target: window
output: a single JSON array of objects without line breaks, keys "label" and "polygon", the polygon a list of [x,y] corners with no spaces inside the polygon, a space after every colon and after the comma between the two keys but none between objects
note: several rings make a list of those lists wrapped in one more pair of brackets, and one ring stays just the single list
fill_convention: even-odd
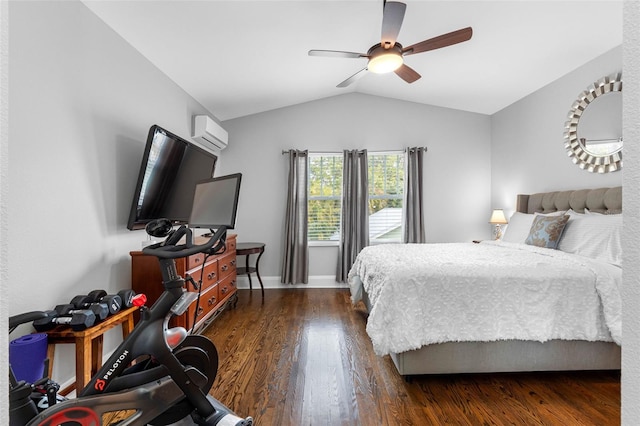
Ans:
[{"label": "window", "polygon": [[369,234],[370,242],[402,242],[403,197],[404,181],[404,154],[374,154],[368,156],[369,213]]},{"label": "window", "polygon": [[338,241],[340,228],[342,185],[343,163],[342,154],[310,154],[309,158],[308,231],[308,241]]},{"label": "window", "polygon": [[[404,176],[404,153],[368,153],[369,208],[369,230],[370,242],[400,242],[402,238],[402,219]],[[309,242],[326,241],[339,241],[340,234],[343,160],[342,154],[309,154],[308,232]]]}]

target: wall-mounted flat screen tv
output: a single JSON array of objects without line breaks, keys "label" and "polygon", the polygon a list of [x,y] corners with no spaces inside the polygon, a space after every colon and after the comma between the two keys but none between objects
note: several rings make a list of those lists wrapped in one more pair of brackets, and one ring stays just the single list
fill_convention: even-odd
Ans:
[{"label": "wall-mounted flat screen tv", "polygon": [[154,124],[149,131],[130,212],[127,228],[131,230],[144,228],[145,224],[154,219],[166,218],[177,224],[187,223],[189,221],[196,184],[202,181],[213,177],[217,156]]}]

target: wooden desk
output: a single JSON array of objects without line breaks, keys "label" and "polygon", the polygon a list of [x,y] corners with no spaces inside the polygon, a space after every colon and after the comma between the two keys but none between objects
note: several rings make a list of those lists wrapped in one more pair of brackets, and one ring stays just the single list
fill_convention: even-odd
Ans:
[{"label": "wooden desk", "polygon": [[[262,293],[262,297],[264,297],[264,287],[259,272],[259,261],[265,249],[265,243],[250,242],[246,243],[236,243],[236,253],[238,256],[245,255],[245,267],[237,267],[237,275],[246,274],[249,280],[250,289],[252,289],[251,273],[255,271],[260,284]],[[250,254],[258,254],[256,261],[255,266],[250,266]]]},{"label": "wooden desk", "polygon": [[122,324],[123,339],[131,332],[134,326],[134,320],[133,313],[139,308],[129,307],[107,318],[103,321],[83,331],[73,331],[70,327],[59,326],[47,333],[48,342],[47,355],[50,360],[49,364],[48,377],[51,377],[56,344],[75,343],[76,373],[75,385],[68,390],[75,388],[77,392],[83,389],[102,365],[103,341],[103,333],[117,325]]}]

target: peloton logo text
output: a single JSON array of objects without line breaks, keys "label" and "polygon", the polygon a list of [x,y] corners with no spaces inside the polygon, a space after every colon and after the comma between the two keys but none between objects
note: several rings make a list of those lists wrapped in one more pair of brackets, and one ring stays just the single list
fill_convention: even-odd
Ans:
[{"label": "peloton logo text", "polygon": [[111,367],[101,379],[96,380],[95,389],[100,391],[104,390],[106,383],[109,379],[111,375],[115,372],[127,357],[130,351],[125,350],[116,360]]}]

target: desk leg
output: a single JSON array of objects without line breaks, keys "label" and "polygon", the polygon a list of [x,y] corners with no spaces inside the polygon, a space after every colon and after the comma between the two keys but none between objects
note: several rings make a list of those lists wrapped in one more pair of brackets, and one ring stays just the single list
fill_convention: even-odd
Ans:
[{"label": "desk leg", "polygon": [[76,395],[84,388],[91,378],[91,371],[92,359],[91,355],[92,343],[89,339],[83,338],[76,338],[75,342],[76,356]]},{"label": "desk leg", "polygon": [[249,270],[250,266],[250,254],[247,254],[246,257],[245,264],[246,274],[248,278],[250,287],[250,290],[252,290],[252,284],[251,275],[251,271]]},{"label": "desk leg", "polygon": [[257,276],[261,287],[262,296],[264,299],[264,289],[263,284],[259,271],[259,263],[260,259],[264,252],[264,250],[260,252],[256,261],[255,267],[256,273]]}]

